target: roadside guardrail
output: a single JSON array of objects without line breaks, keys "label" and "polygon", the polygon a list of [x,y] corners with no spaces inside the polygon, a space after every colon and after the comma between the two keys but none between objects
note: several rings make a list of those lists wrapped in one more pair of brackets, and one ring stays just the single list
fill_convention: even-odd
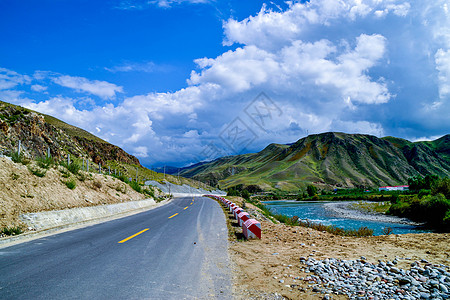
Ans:
[{"label": "roadside guardrail", "polygon": [[204,195],[202,196],[213,198],[220,201],[232,212],[235,218],[238,222],[240,227],[242,227],[243,233],[246,239],[253,239],[257,238],[260,239],[262,238],[261,231],[261,223],[254,219],[251,219],[249,213],[246,212],[241,208],[234,203],[222,197],[214,195]]}]

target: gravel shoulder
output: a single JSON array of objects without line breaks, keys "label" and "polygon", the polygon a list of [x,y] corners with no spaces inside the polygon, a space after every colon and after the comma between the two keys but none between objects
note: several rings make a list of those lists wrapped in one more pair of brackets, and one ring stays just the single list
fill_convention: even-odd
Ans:
[{"label": "gravel shoulder", "polygon": [[[424,259],[433,264],[450,265],[450,234],[426,233],[367,237],[361,238],[335,236],[326,232],[320,232],[309,228],[285,226],[284,224],[276,224],[267,220],[259,213],[257,208],[247,203],[247,211],[261,222],[262,230],[262,240],[230,241],[230,253],[236,268],[235,288],[238,299],[310,299],[324,299],[324,294],[313,291],[313,284],[300,278],[306,278],[312,274],[306,271],[304,263],[300,261],[301,256],[307,259],[323,260],[328,258],[358,261],[363,255],[367,263],[379,264],[379,260],[385,262],[397,260],[396,268],[409,270],[411,263]],[[348,295],[339,295],[331,294],[332,299],[348,299]],[[241,204],[241,199],[235,198],[233,202]]]}]

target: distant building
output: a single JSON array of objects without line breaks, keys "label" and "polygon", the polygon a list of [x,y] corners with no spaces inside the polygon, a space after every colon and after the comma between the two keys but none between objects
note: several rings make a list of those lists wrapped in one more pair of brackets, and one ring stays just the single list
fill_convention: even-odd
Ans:
[{"label": "distant building", "polygon": [[409,185],[402,185],[400,186],[385,186],[379,187],[379,191],[405,191],[409,190]]}]

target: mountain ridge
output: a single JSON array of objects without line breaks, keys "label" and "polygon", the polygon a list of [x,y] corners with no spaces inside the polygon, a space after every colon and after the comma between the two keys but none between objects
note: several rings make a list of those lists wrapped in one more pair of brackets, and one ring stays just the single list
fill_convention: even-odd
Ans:
[{"label": "mountain ridge", "polygon": [[375,136],[362,134],[348,134],[340,132],[328,132],[307,136],[290,145],[270,144],[259,152],[219,158],[211,162],[180,169],[180,175],[215,184],[223,188],[254,185],[263,190],[279,189],[284,190],[297,190],[310,183],[332,187],[371,187],[383,185],[392,185],[405,184],[410,176],[419,175],[435,174],[439,176],[450,176],[450,134],[433,141],[427,142],[411,142],[404,139],[392,137],[379,138]]}]

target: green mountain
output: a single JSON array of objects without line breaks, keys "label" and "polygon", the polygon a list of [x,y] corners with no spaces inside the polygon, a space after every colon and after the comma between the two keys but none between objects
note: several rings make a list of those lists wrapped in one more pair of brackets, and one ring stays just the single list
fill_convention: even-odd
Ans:
[{"label": "green mountain", "polygon": [[407,179],[411,176],[419,174],[435,174],[441,176],[450,176],[450,134],[431,142],[418,142],[414,143],[403,139],[391,137],[379,138],[369,135],[329,132],[320,134],[307,136],[290,145],[271,144],[258,153],[254,153],[220,158],[211,162],[199,164],[180,170],[180,175],[193,178],[212,184],[218,184],[222,188],[228,188],[238,186],[251,186],[266,190],[280,189],[290,191],[295,191],[311,183],[325,187],[372,187],[386,185],[398,185],[407,183]]}]

